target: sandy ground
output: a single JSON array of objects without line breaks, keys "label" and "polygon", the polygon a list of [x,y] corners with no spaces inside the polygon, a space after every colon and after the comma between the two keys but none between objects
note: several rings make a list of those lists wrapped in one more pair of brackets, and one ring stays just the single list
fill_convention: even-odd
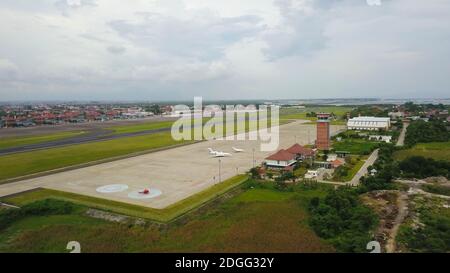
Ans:
[{"label": "sandy ground", "polygon": [[[265,157],[273,152],[260,152],[260,141],[230,141],[212,140],[144,155],[65,172],[3,185],[0,185],[0,197],[40,187],[58,190],[135,204],[155,208],[164,208],[174,203],[201,191],[219,182],[219,165],[220,163],[220,180],[222,181],[249,170],[253,165],[253,148],[256,164],[261,163]],[[286,148],[292,145],[296,139],[299,144],[306,144],[316,139],[316,125],[302,125],[303,120],[280,126],[280,148]],[[151,199],[139,200],[128,198],[128,193],[144,188],[155,188],[162,191],[162,195]],[[96,188],[111,184],[127,184],[130,188],[124,192],[104,194],[96,192]],[[207,148],[212,148],[220,151],[232,153],[231,157],[221,158],[219,164],[219,158],[212,158],[209,154]],[[244,153],[233,153],[232,147],[245,149]],[[344,128],[343,126],[331,126],[332,133]]]}]

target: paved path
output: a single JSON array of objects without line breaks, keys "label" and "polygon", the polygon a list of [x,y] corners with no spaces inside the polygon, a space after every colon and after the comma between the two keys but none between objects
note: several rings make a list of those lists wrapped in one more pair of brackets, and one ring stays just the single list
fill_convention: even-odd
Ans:
[{"label": "paved path", "polygon": [[403,123],[403,127],[398,139],[397,144],[396,142],[396,146],[403,146],[404,144],[404,142],[406,134],[407,127],[409,126],[409,123],[405,122]]},{"label": "paved path", "polygon": [[374,150],[372,153],[360,169],[355,175],[351,181],[346,184],[348,184],[352,186],[356,186],[359,185],[360,181],[360,178],[364,176],[368,173],[368,167],[373,165],[378,158],[378,155],[379,149]]}]

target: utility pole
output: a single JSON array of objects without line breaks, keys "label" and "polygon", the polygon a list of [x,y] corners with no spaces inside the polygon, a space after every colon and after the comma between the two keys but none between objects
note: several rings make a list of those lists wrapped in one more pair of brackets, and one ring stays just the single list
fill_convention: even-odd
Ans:
[{"label": "utility pole", "polygon": [[252,149],[253,157],[253,168],[255,168],[255,148]]},{"label": "utility pole", "polygon": [[221,183],[221,159],[219,159],[219,183]]}]

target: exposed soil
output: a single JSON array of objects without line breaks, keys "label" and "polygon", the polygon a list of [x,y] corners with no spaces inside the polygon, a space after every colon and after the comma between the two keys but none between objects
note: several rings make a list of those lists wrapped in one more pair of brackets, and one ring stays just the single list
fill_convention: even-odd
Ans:
[{"label": "exposed soil", "polygon": [[374,239],[380,243],[383,252],[391,253],[396,251],[396,244],[395,239],[397,235],[400,224],[401,225],[408,214],[408,196],[405,192],[395,191],[391,190],[391,191],[384,190],[382,191],[374,191],[363,195],[363,202],[374,210],[378,214],[379,220],[379,227],[375,230]]}]

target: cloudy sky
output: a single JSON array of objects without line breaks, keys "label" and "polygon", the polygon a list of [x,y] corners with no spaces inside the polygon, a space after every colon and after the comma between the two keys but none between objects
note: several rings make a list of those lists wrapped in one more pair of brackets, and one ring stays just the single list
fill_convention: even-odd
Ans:
[{"label": "cloudy sky", "polygon": [[126,0],[0,0],[0,101],[63,99],[150,100],[192,99],[196,94],[209,99],[294,98],[335,98],[358,97],[411,98],[450,97],[450,0]]}]

